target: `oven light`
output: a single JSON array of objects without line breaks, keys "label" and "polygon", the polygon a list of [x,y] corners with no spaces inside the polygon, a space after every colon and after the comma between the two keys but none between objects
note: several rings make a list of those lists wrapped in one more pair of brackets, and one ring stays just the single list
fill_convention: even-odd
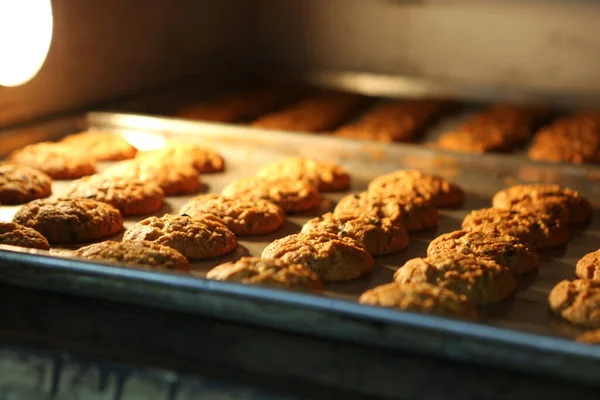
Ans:
[{"label": "oven light", "polygon": [[0,0],[0,86],[16,86],[26,83],[36,75],[44,63],[49,49],[52,36],[53,19],[52,15],[51,0]]}]

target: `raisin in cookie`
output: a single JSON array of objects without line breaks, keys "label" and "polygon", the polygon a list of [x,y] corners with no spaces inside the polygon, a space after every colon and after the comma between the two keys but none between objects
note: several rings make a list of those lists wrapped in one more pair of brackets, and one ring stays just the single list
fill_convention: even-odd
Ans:
[{"label": "raisin in cookie", "polygon": [[258,199],[254,200],[234,199],[230,199],[216,195],[215,194],[197,196],[193,198],[180,209],[180,214],[188,215],[193,218],[201,218],[207,216],[212,216],[218,218],[236,235],[254,235],[265,234],[276,230],[284,223],[285,218],[283,209],[275,204],[266,200]]},{"label": "raisin in cookie", "polygon": [[577,276],[582,279],[596,280],[600,281],[600,250],[599,250],[589,253],[584,256],[577,262],[575,271]]},{"label": "raisin in cookie", "polygon": [[496,233],[471,232],[463,230],[459,230],[442,235],[432,241],[427,250],[427,255],[431,256],[435,254],[457,254],[472,255],[479,258],[487,258],[493,260],[498,264],[507,268],[515,274],[523,274],[537,269],[539,262],[538,256],[525,244],[515,237],[506,234]]},{"label": "raisin in cookie", "polygon": [[52,178],[57,180],[74,179],[93,174],[97,171],[94,163],[85,152],[78,152],[66,144],[47,142],[32,144],[15,151],[9,156],[9,160],[15,163],[25,165],[36,169],[45,173]]},{"label": "raisin in cookie", "polygon": [[73,147],[75,152],[80,152],[87,155],[97,161],[119,161],[134,158],[138,150],[122,137],[122,136],[112,132],[102,131],[87,131],[70,135],[63,138],[61,142]]},{"label": "raisin in cookie", "polygon": [[199,173],[210,173],[221,172],[225,169],[225,164],[224,160],[220,154],[214,150],[209,148],[194,144],[181,142],[169,142],[165,147],[160,149],[151,151],[138,153],[137,157],[141,159],[144,158],[152,158],[159,159],[168,164],[182,162],[190,163]]},{"label": "raisin in cookie", "polygon": [[491,259],[474,257],[470,255],[454,254],[437,254],[422,258],[415,258],[408,261],[395,273],[394,280],[402,284],[415,282],[432,284],[436,286],[451,290],[458,294],[463,295],[475,304],[481,305],[498,302],[510,296],[516,290],[516,281],[511,271],[499,265]]},{"label": "raisin in cookie", "polygon": [[574,324],[592,328],[600,328],[600,281],[584,280],[579,279],[574,281],[563,280],[554,287],[550,293],[548,298],[550,309],[557,315]]},{"label": "raisin in cookie", "polygon": [[343,191],[348,189],[350,184],[350,175],[345,169],[333,163],[327,162],[301,157],[292,157],[281,161],[270,164],[260,170],[257,175],[264,178],[274,177],[278,177],[309,181],[317,185],[319,190],[324,192],[335,191]]},{"label": "raisin in cookie", "polygon": [[125,242],[105,241],[80,248],[71,254],[72,256],[101,261],[112,262],[126,265],[152,269],[164,269],[189,270],[189,262],[183,255],[170,247],[155,243],[146,241],[132,242]]},{"label": "raisin in cookie", "polygon": [[464,297],[450,290],[427,283],[414,282],[404,283],[393,282],[387,284],[381,285],[367,291],[362,294],[359,299],[359,303],[363,304],[393,308],[405,311],[410,311],[456,318],[475,319],[477,315],[476,306]]},{"label": "raisin in cookie", "polygon": [[206,277],[209,279],[225,281],[238,282],[244,284],[254,284],[279,288],[319,292],[323,291],[323,284],[319,276],[310,269],[303,265],[297,264],[287,264],[277,260],[267,260],[256,257],[243,257],[235,262],[228,262],[217,266],[209,271]]},{"label": "raisin in cookie", "polygon": [[51,195],[52,191],[52,180],[47,174],[32,168],[22,165],[6,163],[0,165],[0,204],[22,204],[33,200],[47,197]]},{"label": "raisin in cookie", "polygon": [[123,241],[149,241],[168,246],[178,251],[190,260],[194,260],[217,257],[232,252],[237,246],[237,240],[234,234],[225,226],[215,219],[206,218],[194,219],[188,216],[180,216],[167,214],[161,217],[149,217],[137,223],[125,232]]},{"label": "raisin in cookie", "polygon": [[51,243],[80,243],[100,239],[111,236],[121,231],[123,227],[123,218],[117,209],[105,203],[90,199],[62,199],[52,200],[35,200],[23,206],[13,218],[13,222],[35,229],[43,235]]},{"label": "raisin in cookie", "polygon": [[302,229],[301,233],[326,233],[335,235],[341,238],[348,237],[355,240],[364,246],[371,255],[379,255],[391,253],[399,251],[407,247],[409,243],[408,235],[402,225],[387,218],[379,218],[367,215],[363,216],[356,216],[336,217],[333,213],[328,213],[320,217],[314,218],[305,223]]},{"label": "raisin in cookie", "polygon": [[265,248],[262,254],[263,259],[276,260],[290,264],[302,264],[321,276],[324,281],[343,281],[357,278],[371,271],[374,266],[374,261],[371,255],[357,242],[349,238],[342,239],[330,234],[301,233],[287,236],[274,241]]},{"label": "raisin in cookie", "polygon": [[0,244],[44,250],[49,250],[49,244],[46,238],[42,234],[31,228],[11,222],[0,222]]}]

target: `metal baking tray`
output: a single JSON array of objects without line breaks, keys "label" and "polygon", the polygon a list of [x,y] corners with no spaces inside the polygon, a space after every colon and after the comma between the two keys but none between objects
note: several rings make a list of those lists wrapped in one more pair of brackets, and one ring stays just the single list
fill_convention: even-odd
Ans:
[{"label": "metal baking tray", "polygon": [[[409,248],[399,253],[377,258],[377,266],[371,275],[351,282],[326,284],[326,293],[322,296],[202,279],[207,270],[221,262],[249,254],[256,255],[273,239],[298,231],[305,220],[331,209],[342,194],[325,194],[320,210],[290,217],[281,229],[272,234],[241,239],[239,248],[228,256],[193,264],[193,276],[124,268],[67,258],[70,248],[53,249],[50,253],[5,247],[0,250],[0,280],[15,284],[193,313],[300,333],[360,343],[366,345],[496,366],[581,381],[596,385],[600,382],[600,348],[576,343],[573,339],[581,330],[551,315],[546,300],[550,289],[561,279],[574,277],[574,266],[578,258],[600,246],[600,212],[596,211],[593,223],[586,229],[574,232],[567,247],[543,252],[539,273],[519,277],[518,292],[512,299],[482,309],[483,320],[476,323],[360,305],[355,300],[366,289],[392,280],[393,271],[410,258],[425,255],[426,246],[436,236],[459,228],[462,218],[469,210],[489,206],[492,194],[508,185],[523,182],[555,182],[579,190],[597,206],[600,202],[600,168],[591,166],[556,165],[530,161],[516,155],[482,155],[450,153],[410,144],[393,145],[341,139],[330,136],[268,131],[238,126],[118,113],[91,113],[44,124],[32,130],[2,134],[2,154],[27,142],[51,139],[85,128],[112,129],[145,144],[170,138],[214,145],[224,156],[227,164],[226,173],[202,176],[208,192],[218,192],[228,182],[252,174],[262,165],[292,155],[304,155],[336,162],[348,168],[353,178],[351,191],[362,191],[374,176],[402,168],[416,168],[442,175],[461,185],[467,192],[467,202],[460,210],[441,210],[440,225],[435,229],[413,234]],[[169,197],[161,212],[176,212],[190,197]],[[19,207],[1,207],[0,220],[9,220]],[[67,182],[55,182],[54,195],[59,197]],[[127,219],[126,227],[137,220]]]}]

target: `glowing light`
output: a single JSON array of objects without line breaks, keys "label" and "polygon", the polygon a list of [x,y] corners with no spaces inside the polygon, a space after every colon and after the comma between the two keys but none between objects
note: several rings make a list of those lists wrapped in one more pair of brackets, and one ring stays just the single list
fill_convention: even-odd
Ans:
[{"label": "glowing light", "polygon": [[27,82],[33,78],[41,68],[46,58],[51,43],[53,22],[51,0],[0,0],[0,85],[7,86],[16,86]]},{"label": "glowing light", "polygon": [[124,139],[139,150],[142,151],[147,151],[159,149],[165,146],[167,141],[161,134],[139,131],[127,131],[122,133]]}]

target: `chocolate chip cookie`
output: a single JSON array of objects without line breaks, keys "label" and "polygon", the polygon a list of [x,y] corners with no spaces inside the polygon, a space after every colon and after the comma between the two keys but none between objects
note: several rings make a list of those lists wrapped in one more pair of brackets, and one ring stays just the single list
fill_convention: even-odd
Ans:
[{"label": "chocolate chip cookie", "polygon": [[304,265],[319,275],[325,281],[344,281],[357,278],[371,271],[374,266],[374,261],[371,255],[357,242],[349,238],[341,239],[337,236],[329,234],[301,233],[287,236],[274,241],[265,248],[262,254],[263,259],[278,260],[284,263]]},{"label": "chocolate chip cookie", "polygon": [[0,165],[0,204],[22,204],[33,200],[47,197],[51,195],[52,191],[52,180],[47,174],[32,168],[23,165],[4,163]]},{"label": "chocolate chip cookie", "polygon": [[94,130],[73,134],[63,138],[61,142],[73,147],[75,152],[85,154],[97,161],[119,161],[134,158],[138,150],[121,136],[113,132]]},{"label": "chocolate chip cookie", "polygon": [[576,274],[579,278],[583,279],[594,280],[600,280],[600,250],[598,250],[593,252],[589,253],[584,256],[577,262],[576,267]]},{"label": "chocolate chip cookie", "polygon": [[225,167],[225,162],[221,155],[216,151],[212,149],[191,143],[179,142],[170,142],[163,148],[156,150],[138,153],[137,157],[141,159],[148,158],[152,158],[160,160],[164,163],[170,164],[183,162],[191,164],[199,173],[211,173],[222,172]]},{"label": "chocolate chip cookie", "polygon": [[32,228],[39,232],[51,243],[80,243],[100,239],[111,236],[122,230],[123,226],[123,218],[117,209],[105,203],[90,199],[68,199],[63,198],[52,200],[35,200],[23,206],[13,218],[13,222]]},{"label": "chocolate chip cookie", "polygon": [[42,234],[31,228],[11,222],[0,222],[0,244],[44,250],[49,250],[49,244],[46,238]]},{"label": "chocolate chip cookie", "polygon": [[350,176],[347,170],[336,164],[302,157],[292,157],[271,164],[259,170],[257,176],[266,178],[277,177],[299,180],[305,180],[314,183],[321,192],[340,191],[348,190],[350,183]]},{"label": "chocolate chip cookie", "polygon": [[67,145],[62,143],[44,142],[32,144],[15,151],[9,156],[9,160],[15,163],[25,165],[36,169],[45,173],[52,178],[57,180],[74,179],[93,174],[96,172],[95,163],[83,152],[79,152]]},{"label": "chocolate chip cookie", "polygon": [[548,298],[550,309],[557,315],[574,324],[592,328],[600,328],[600,281],[586,280],[577,279],[572,281],[563,280],[554,287],[550,293]]}]

